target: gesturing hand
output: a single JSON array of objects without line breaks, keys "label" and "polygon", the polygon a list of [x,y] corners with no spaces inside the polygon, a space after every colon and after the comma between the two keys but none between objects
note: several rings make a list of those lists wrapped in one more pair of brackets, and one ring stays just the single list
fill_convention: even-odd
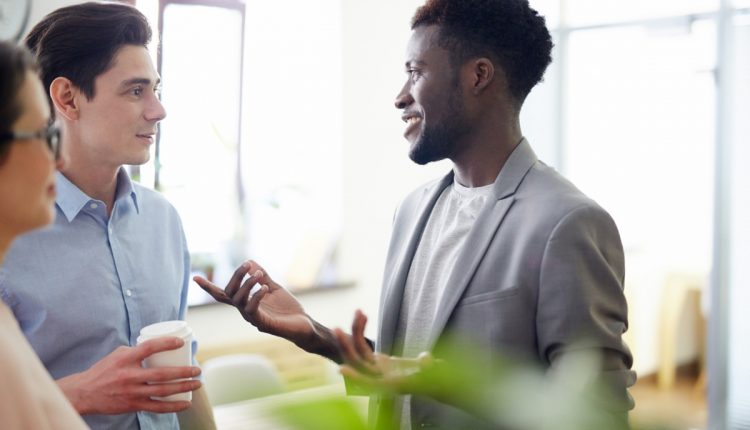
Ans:
[{"label": "gesturing hand", "polygon": [[361,311],[357,310],[352,325],[352,332],[351,337],[338,328],[334,332],[343,362],[341,369],[342,374],[358,384],[372,390],[405,393],[413,393],[421,388],[422,382],[419,378],[420,372],[433,364],[434,360],[429,353],[422,353],[416,358],[403,358],[374,353],[364,335],[367,318]]},{"label": "gesturing hand", "polygon": [[[218,301],[236,307],[244,318],[261,331],[285,338],[303,347],[315,333],[314,324],[295,297],[269,277],[263,268],[254,261],[246,261],[235,272],[227,285],[223,290],[211,282],[200,276],[193,277],[196,283]],[[248,273],[252,274],[243,282],[244,278]]]},{"label": "gesturing hand", "polygon": [[189,380],[173,382],[167,381],[197,377],[200,373],[199,367],[185,367],[143,368],[140,362],[154,353],[180,348],[185,342],[180,338],[160,338],[144,342],[134,347],[120,346],[86,371],[68,376],[56,381],[67,397],[81,415],[92,414],[116,414],[140,411],[162,413],[183,411],[191,406],[190,401],[164,401],[152,400],[151,396],[160,397],[198,389],[201,385],[200,380]]}]

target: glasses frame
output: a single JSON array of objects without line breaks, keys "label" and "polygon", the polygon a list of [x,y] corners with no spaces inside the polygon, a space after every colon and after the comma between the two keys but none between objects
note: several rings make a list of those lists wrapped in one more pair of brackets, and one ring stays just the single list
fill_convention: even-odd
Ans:
[{"label": "glasses frame", "polygon": [[34,140],[39,139],[45,141],[49,150],[53,155],[55,160],[59,160],[61,153],[61,148],[60,129],[54,124],[50,124],[44,128],[35,132],[17,131],[13,131],[0,134],[0,141],[29,140]]}]

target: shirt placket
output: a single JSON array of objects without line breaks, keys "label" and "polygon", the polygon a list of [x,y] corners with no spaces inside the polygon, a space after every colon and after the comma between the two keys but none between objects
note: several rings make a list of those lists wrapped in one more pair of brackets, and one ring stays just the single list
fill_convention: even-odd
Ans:
[{"label": "shirt placket", "polygon": [[138,296],[139,292],[135,286],[133,271],[129,265],[123,243],[120,241],[117,212],[118,203],[116,201],[112,213],[106,225],[106,232],[110,249],[112,256],[125,308],[128,324],[129,331],[128,336],[130,345],[136,345],[141,325],[140,314],[138,311]]}]

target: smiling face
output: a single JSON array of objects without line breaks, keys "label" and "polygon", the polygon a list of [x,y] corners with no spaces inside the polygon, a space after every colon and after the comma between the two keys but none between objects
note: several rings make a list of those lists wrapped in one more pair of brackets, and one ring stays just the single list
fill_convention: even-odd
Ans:
[{"label": "smiling face", "polygon": [[79,93],[79,112],[75,127],[77,139],[69,144],[74,154],[82,154],[90,162],[117,169],[124,164],[142,164],[148,161],[150,155],[149,150],[154,141],[158,122],[165,117],[166,113],[158,97],[159,78],[145,46],[126,45],[119,49],[110,68],[95,79],[94,98],[88,100],[83,93]]},{"label": "smiling face", "polygon": [[[0,222],[3,226],[3,230],[15,235],[49,224],[54,218],[55,182],[54,173],[56,164],[46,142],[40,139],[13,140],[0,166]],[[46,94],[38,77],[32,71],[27,71],[26,76],[17,96],[21,109],[21,115],[12,126],[11,130],[15,132],[36,132],[45,128],[49,121],[50,112]],[[61,166],[61,160],[56,167]]]},{"label": "smiling face", "polygon": [[462,91],[459,82],[459,74],[450,63],[450,53],[438,45],[439,26],[419,26],[414,30],[407,46],[406,63],[407,81],[395,100],[396,108],[403,110],[402,118],[407,125],[404,135],[411,144],[409,154],[410,158],[419,165],[443,159],[455,157],[461,149],[461,138],[470,132],[469,121],[466,115]]}]

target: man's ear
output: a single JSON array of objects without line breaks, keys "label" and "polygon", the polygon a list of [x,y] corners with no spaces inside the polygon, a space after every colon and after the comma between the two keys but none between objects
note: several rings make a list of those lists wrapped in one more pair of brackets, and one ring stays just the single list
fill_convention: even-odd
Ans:
[{"label": "man's ear", "polygon": [[79,116],[79,103],[80,97],[86,97],[68,78],[62,77],[57,77],[51,82],[49,90],[51,99],[57,114],[69,120],[76,120]]},{"label": "man's ear", "polygon": [[472,85],[472,91],[477,95],[484,91],[496,78],[496,69],[492,61],[487,58],[479,58],[470,62]]}]

